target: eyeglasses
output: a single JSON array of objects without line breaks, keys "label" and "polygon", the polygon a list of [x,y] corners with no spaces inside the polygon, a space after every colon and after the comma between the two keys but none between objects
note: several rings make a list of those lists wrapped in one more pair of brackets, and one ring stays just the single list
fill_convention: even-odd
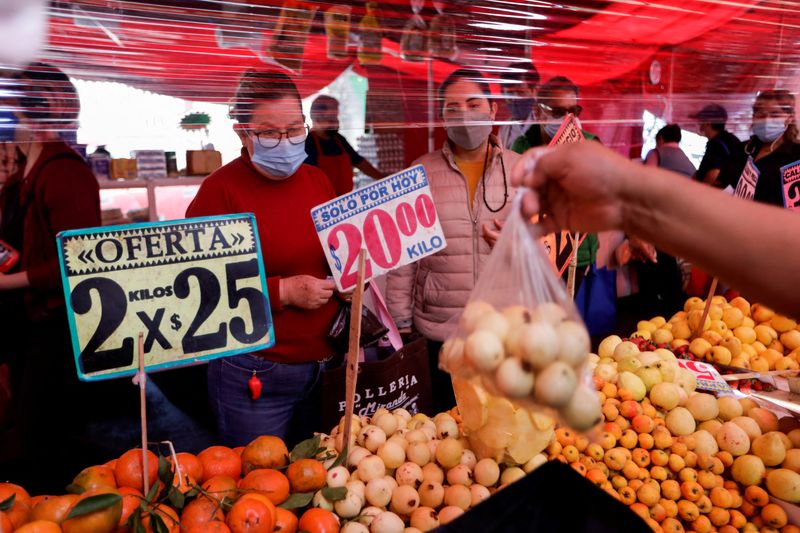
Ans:
[{"label": "eyeglasses", "polygon": [[579,105],[569,107],[551,106],[541,103],[539,103],[540,108],[548,113],[555,118],[561,118],[565,116],[570,113],[577,117],[581,114],[583,108]]},{"label": "eyeglasses", "polygon": [[260,146],[267,148],[276,148],[280,143],[282,139],[285,135],[290,144],[297,145],[301,144],[305,142],[309,132],[309,126],[304,124],[303,126],[295,127],[285,130],[269,129],[258,131],[249,130],[252,135],[256,138]]}]

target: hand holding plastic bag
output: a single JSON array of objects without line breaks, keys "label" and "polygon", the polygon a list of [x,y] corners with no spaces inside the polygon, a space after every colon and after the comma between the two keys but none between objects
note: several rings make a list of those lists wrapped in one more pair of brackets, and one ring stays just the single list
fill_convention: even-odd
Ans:
[{"label": "hand holding plastic bag", "polygon": [[553,417],[559,417],[569,426],[581,431],[593,427],[601,419],[601,408],[587,365],[591,339],[562,282],[556,275],[531,224],[522,216],[520,203],[524,195],[520,190],[499,239],[460,319],[455,335],[445,342],[440,358],[442,368],[452,374],[457,401],[467,431],[484,456],[497,456],[507,452],[516,462],[524,463],[545,448],[552,433]]}]

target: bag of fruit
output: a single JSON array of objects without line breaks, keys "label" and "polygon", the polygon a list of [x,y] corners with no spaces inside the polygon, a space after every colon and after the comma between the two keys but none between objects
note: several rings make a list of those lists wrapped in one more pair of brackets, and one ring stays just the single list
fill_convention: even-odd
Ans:
[{"label": "bag of fruit", "polygon": [[556,418],[579,431],[588,430],[601,419],[601,408],[587,365],[590,348],[589,335],[561,280],[557,277],[539,241],[536,227],[522,216],[520,206],[523,195],[521,190],[516,196],[510,215],[460,318],[454,335],[444,343],[440,356],[440,367],[452,375],[454,389],[465,431],[476,452],[483,457],[503,458],[506,454],[517,463],[526,463],[546,447],[552,435]]}]

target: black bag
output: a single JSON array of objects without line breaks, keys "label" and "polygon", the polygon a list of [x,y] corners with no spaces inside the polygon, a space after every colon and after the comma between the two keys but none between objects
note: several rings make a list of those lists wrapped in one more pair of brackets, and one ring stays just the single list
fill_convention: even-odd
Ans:
[{"label": "black bag", "polygon": [[468,511],[457,519],[435,530],[436,533],[646,533],[651,531],[648,525],[626,506],[595,486],[577,473],[569,466],[555,460],[544,464],[521,480],[517,481]]},{"label": "black bag", "polygon": [[[341,305],[334,319],[329,335],[332,344],[339,353],[346,353],[349,348],[349,339],[351,315],[351,307],[350,303]],[[361,322],[360,347],[364,348],[372,345],[378,342],[382,337],[388,333],[388,329],[373,312],[369,310],[366,306],[362,306],[362,318]]]},{"label": "black bag", "polygon": [[[383,407],[387,409],[406,408],[412,415],[421,412],[429,412],[432,407],[432,394],[428,361],[427,342],[423,337],[403,347],[388,358],[380,361],[360,363],[356,391],[354,414],[361,416],[370,416],[379,408]],[[322,391],[323,397],[323,429],[327,431],[336,426],[345,414],[346,364],[334,369],[325,371],[323,375]]]}]

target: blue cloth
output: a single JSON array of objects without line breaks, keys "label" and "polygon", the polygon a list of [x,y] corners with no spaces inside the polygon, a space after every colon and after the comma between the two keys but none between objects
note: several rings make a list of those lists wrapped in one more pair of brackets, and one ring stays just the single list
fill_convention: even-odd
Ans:
[{"label": "blue cloth", "polygon": [[[208,371],[209,397],[217,422],[219,436],[224,444],[232,447],[246,445],[260,435],[275,435],[285,440],[290,447],[300,441],[312,436],[313,432],[322,430],[321,425],[321,372],[326,369],[326,363],[315,362],[292,364],[277,363],[252,354],[245,354],[210,361]],[[254,375],[262,382],[262,392],[258,399],[252,400],[248,380]]]},{"label": "blue cloth", "polygon": [[592,336],[605,334],[614,330],[616,325],[616,271],[603,268],[598,269],[593,263],[591,268],[579,288],[575,298],[575,303],[581,314],[589,332]]},{"label": "blue cloth", "polygon": [[6,142],[13,141],[15,136],[15,129],[18,124],[18,120],[15,114],[10,109],[0,109],[0,142]]}]

